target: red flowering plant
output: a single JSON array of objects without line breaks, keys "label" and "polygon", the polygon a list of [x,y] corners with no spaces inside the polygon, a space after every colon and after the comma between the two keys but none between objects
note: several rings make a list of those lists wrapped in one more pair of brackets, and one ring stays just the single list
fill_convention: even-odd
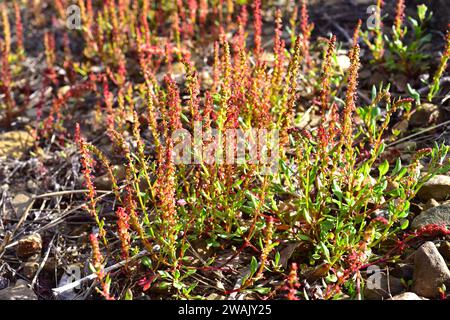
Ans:
[{"label": "red flowering plant", "polygon": [[[23,41],[23,32],[22,17],[19,5],[15,2],[11,7],[4,3],[0,4],[1,20],[0,55],[0,93],[2,96],[0,103],[0,125],[9,127],[15,118],[24,112],[25,106],[18,104],[15,97],[20,91],[24,91],[27,81],[24,80],[22,85],[18,85],[15,79],[20,76],[23,70],[23,62],[25,55]],[[15,34],[12,34],[12,16],[14,19]],[[30,99],[27,95],[24,100]]]},{"label": "red flowering plant", "polygon": [[[171,42],[158,52],[152,49],[150,25],[134,24],[140,70],[145,83],[135,84],[129,80],[127,67],[111,68],[104,78],[105,113],[110,138],[122,157],[126,172],[123,191],[114,181],[114,194],[120,206],[117,210],[117,234],[121,244],[121,258],[127,261],[128,272],[138,270],[132,261],[133,248],[146,249],[148,256],[143,260],[151,280],[140,277],[140,283],[147,289],[154,286],[167,289],[177,297],[190,297],[198,292],[195,274],[201,270],[222,270],[226,265],[215,266],[214,258],[193,265],[193,242],[204,241],[209,249],[218,250],[229,244],[239,247],[236,254],[251,251],[250,271],[240,280],[238,289],[223,289],[225,293],[239,291],[265,295],[272,290],[260,283],[269,274],[282,272],[277,263],[277,246],[286,241],[300,241],[310,249],[304,258],[308,265],[322,270],[329,285],[327,296],[332,297],[345,284],[354,280],[361,267],[382,256],[384,243],[394,240],[400,231],[407,228],[410,204],[420,187],[434,175],[450,168],[444,160],[449,148],[440,145],[419,154],[405,167],[399,160],[389,163],[384,154],[391,119],[400,110],[408,108],[412,100],[392,98],[389,86],[376,87],[367,105],[359,105],[357,97],[359,71],[361,67],[359,39],[361,21],[357,26],[348,56],[350,66],[344,75],[335,65],[337,37],[329,38],[321,69],[311,53],[311,31],[306,2],[301,3],[300,33],[290,45],[283,38],[282,10],[276,11],[273,47],[275,62],[265,61],[263,44],[261,3],[256,1],[252,4],[254,37],[251,47],[244,31],[248,23],[247,6],[242,6],[237,16],[236,35],[230,38],[225,32],[230,26],[222,25],[213,51],[213,71],[210,87],[203,86],[199,72],[183,44],[195,32],[196,24],[205,24],[205,2],[187,4],[198,11],[200,16],[189,15],[179,1],[172,16]],[[227,145],[233,139],[232,130],[247,130],[254,127],[279,131],[277,170],[267,173],[261,161],[263,151],[256,148],[255,158],[245,156],[241,162],[229,162],[227,156],[237,156],[238,144]],[[317,131],[295,130],[299,117],[299,89],[308,84],[317,97],[313,104],[321,118]],[[284,289],[290,299],[299,298],[294,266]],[[181,158],[191,160],[179,163],[180,138],[192,137],[193,149],[183,150]],[[114,25],[120,25],[120,18],[105,15],[103,19],[112,19],[110,39],[112,45],[119,40]],[[101,152],[91,147],[110,176],[114,176]],[[430,159],[427,175],[420,176],[417,169],[425,159]],[[153,66],[166,67],[167,73],[158,80]],[[183,67],[184,78],[180,81],[173,73],[177,64]],[[249,132],[246,146],[251,148],[258,137]],[[338,101],[332,98],[345,88],[345,97]],[[116,106],[110,84],[118,87]],[[307,81],[299,81],[305,71],[311,78]],[[219,6],[217,14],[224,17],[224,7]],[[156,54],[167,54],[163,60],[156,60]],[[362,122],[354,124],[357,114]],[[142,102],[140,108],[133,97]],[[398,30],[402,20],[399,14]],[[384,109],[383,114],[374,111]],[[213,157],[207,157],[212,149]]]}]

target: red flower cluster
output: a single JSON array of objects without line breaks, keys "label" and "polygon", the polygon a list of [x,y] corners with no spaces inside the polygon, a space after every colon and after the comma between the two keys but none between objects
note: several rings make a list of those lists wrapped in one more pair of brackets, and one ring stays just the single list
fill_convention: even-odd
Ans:
[{"label": "red flower cluster", "polygon": [[169,120],[169,128],[172,132],[178,129],[182,128],[181,117],[182,110],[179,91],[175,81],[169,76],[171,75],[166,75],[164,79],[167,85],[168,94],[167,99],[167,105],[168,109],[167,112]]},{"label": "red flower cluster", "polygon": [[199,20],[200,24],[204,25],[205,24],[208,11],[208,0],[199,0]]},{"label": "red flower cluster", "polygon": [[97,236],[96,234],[91,234],[90,239],[93,255],[93,265],[96,271],[97,277],[101,285],[102,289],[97,291],[106,299],[109,300],[115,300],[110,294],[110,286],[108,281],[105,281],[105,273],[103,267],[103,257],[100,251],[100,248]]},{"label": "red flower cluster", "polygon": [[21,17],[19,4],[16,2],[14,2],[15,19],[16,23],[16,46],[20,56],[21,55],[22,55],[24,51],[23,40],[23,27]]},{"label": "red flower cluster", "polygon": [[118,219],[117,224],[118,228],[118,232],[121,243],[122,251],[122,259],[127,260],[129,259],[129,255],[130,245],[131,239],[129,231],[130,226],[129,225],[129,216],[126,212],[124,208],[120,207],[116,210],[116,214]]},{"label": "red flower cluster", "polygon": [[397,0],[396,11],[396,15],[394,21],[394,27],[398,34],[401,36],[403,35],[402,27],[403,25],[405,14],[405,1],[403,0]]},{"label": "red flower cluster", "polygon": [[76,144],[78,145],[79,151],[81,155],[81,162],[83,170],[84,183],[87,189],[87,195],[88,205],[86,205],[86,209],[90,215],[94,218],[96,222],[99,227],[99,233],[102,238],[104,243],[107,243],[106,237],[106,233],[103,226],[103,221],[101,221],[98,215],[96,205],[97,205],[96,192],[95,187],[93,183],[94,180],[92,172],[95,164],[93,159],[89,151],[86,143],[81,135],[80,131],[80,127],[77,122],[74,136]]},{"label": "red flower cluster", "polygon": [[94,209],[89,212],[92,216],[96,215],[95,210],[95,203],[96,192],[95,188],[93,184],[93,177],[92,172],[94,165],[94,161],[91,156],[87,148],[86,149],[86,144],[80,132],[80,127],[77,122],[75,132],[75,141],[78,146],[81,156],[81,163],[83,168],[84,184],[88,190],[88,198],[91,202],[92,207],[91,205],[90,209],[94,208]]},{"label": "red flower cluster", "polygon": [[430,224],[420,228],[414,232],[414,236],[418,237],[422,237],[426,236],[427,237],[433,237],[446,236],[450,235],[450,229],[445,226],[444,224],[440,225],[436,224]]},{"label": "red flower cluster", "polygon": [[254,52],[257,62],[262,52],[261,40],[262,32],[262,26],[261,5],[261,1],[259,0],[255,0],[254,3]]},{"label": "red flower cluster", "polygon": [[296,263],[292,263],[290,272],[286,280],[285,284],[282,288],[283,291],[287,291],[286,296],[287,300],[299,300],[297,296],[298,289],[300,288],[300,284],[298,280],[298,277],[297,272],[298,268]]},{"label": "red flower cluster", "polygon": [[93,233],[90,236],[90,240],[92,249],[93,259],[93,265],[96,270],[98,270],[98,274],[99,278],[103,278],[104,275],[102,266],[103,258],[102,254],[101,253],[97,235]]},{"label": "red flower cluster", "polygon": [[306,0],[302,0],[300,23],[300,30],[302,34],[302,47],[306,61],[309,65],[311,64],[310,51],[310,42],[311,34],[314,28],[314,24],[309,23],[309,17],[307,5]]}]

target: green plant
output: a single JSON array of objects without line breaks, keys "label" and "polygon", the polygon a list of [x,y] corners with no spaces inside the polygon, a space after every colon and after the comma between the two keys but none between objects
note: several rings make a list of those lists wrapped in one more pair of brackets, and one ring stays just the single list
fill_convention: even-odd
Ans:
[{"label": "green plant", "polygon": [[[310,35],[304,4],[302,34],[296,37],[290,55],[281,41],[281,13],[277,13],[274,46],[276,72],[272,73],[262,61],[260,8],[258,0],[255,5],[255,47],[248,49],[242,28],[246,25],[245,10],[241,12],[237,45],[231,46],[224,34],[220,34],[214,53],[214,84],[210,90],[201,91],[195,66],[187,55],[175,54],[170,64],[181,62],[186,70],[185,86],[188,99],[184,109],[181,99],[181,86],[168,74],[159,85],[148,67],[145,51],[140,53],[141,70],[146,83],[142,86],[129,84],[126,91],[119,90],[119,108],[113,108],[108,86],[104,86],[111,139],[121,153],[126,167],[126,193],[116,190],[116,200],[124,206],[118,214],[123,257],[128,260],[129,247],[146,247],[150,254],[145,263],[157,277],[152,280],[153,285],[166,288],[177,298],[197,296],[198,283],[194,279],[199,267],[189,265],[192,241],[201,238],[211,248],[220,249],[225,241],[240,247],[236,255],[249,247],[259,254],[251,257],[249,273],[242,279],[240,290],[260,294],[270,293],[270,288],[262,287],[259,282],[267,272],[282,273],[273,250],[282,241],[300,241],[310,248],[303,258],[310,266],[323,269],[325,281],[328,285],[327,297],[331,298],[344,287],[351,287],[351,277],[363,267],[383,254],[383,245],[408,227],[408,218],[411,201],[423,183],[435,174],[448,171],[450,167],[444,160],[449,148],[444,145],[418,152],[411,164],[403,165],[400,160],[390,163],[385,157],[384,139],[389,135],[390,120],[399,109],[411,109],[411,99],[393,99],[388,85],[373,89],[371,104],[358,107],[356,99],[358,76],[360,67],[358,38],[361,21],[355,31],[354,45],[348,56],[352,64],[344,78],[334,69],[336,37],[331,37],[320,77],[310,82],[323,84],[319,91],[322,120],[316,132],[298,131],[294,126],[297,113],[298,79],[302,72],[301,62],[308,58]],[[212,140],[219,149],[233,138],[226,133],[230,130],[248,130],[256,125],[268,129],[278,129],[280,134],[279,171],[266,174],[263,166],[246,155],[243,162],[196,162],[195,157],[210,149]],[[423,58],[419,53],[426,41],[423,26],[426,20],[426,9],[419,7],[419,23],[411,19],[417,40],[403,49],[403,41],[408,29],[402,27],[400,15],[393,30],[395,41],[386,57],[388,65],[398,68],[414,65]],[[198,149],[182,155],[194,161],[177,165],[173,154],[179,147],[179,139],[196,132],[200,128],[202,132]],[[136,106],[132,102],[135,94],[148,103],[146,119],[155,147],[153,156],[146,155],[148,141],[143,138]],[[335,99],[337,79],[346,79],[345,100]],[[288,283],[289,298],[294,298],[297,285],[292,274]],[[428,172],[424,177],[419,174],[419,165],[427,156],[429,160]],[[175,25],[174,39],[178,52],[182,51],[182,42]],[[202,268],[213,268],[214,259],[202,262]],[[132,125],[127,126],[121,120],[132,114]],[[148,40],[136,30],[140,45]],[[357,113],[363,121],[357,126],[353,123]],[[128,236],[128,220],[134,232],[133,238]],[[251,145],[256,137],[250,133],[246,144]],[[125,70],[118,85],[127,79]],[[175,139],[173,134],[181,130],[182,135]],[[106,238],[104,244],[107,249],[112,245]],[[130,131],[132,143],[125,140]],[[256,62],[253,66],[249,61],[253,56]],[[393,51],[398,54],[395,59],[391,55]],[[94,204],[89,211],[96,212]],[[286,57],[289,64],[281,63]]]},{"label": "green plant", "polygon": [[450,28],[448,31],[447,29],[446,40],[446,45],[438,68],[433,78],[428,96],[428,101],[431,102],[436,94],[439,92],[440,88],[440,80],[447,66],[447,63],[450,58]]},{"label": "green plant", "polygon": [[375,11],[372,16],[374,21],[367,31],[361,32],[361,36],[371,52],[373,57],[373,63],[377,63],[385,66],[389,71],[394,72],[399,71],[407,75],[412,76],[427,70],[427,62],[429,55],[425,53],[424,49],[431,40],[431,34],[427,32],[427,26],[432,17],[432,13],[428,11],[427,5],[422,4],[417,7],[417,19],[409,16],[407,18],[409,25],[405,25],[405,1],[399,0],[397,2],[395,18],[391,30],[390,37],[384,30],[382,11],[383,7],[383,1],[378,1],[376,7]]},{"label": "green plant", "polygon": [[[413,29],[409,30],[407,26],[403,26],[402,20],[403,13],[397,14],[397,18],[392,30],[392,39],[385,36],[385,40],[388,46],[388,54],[386,56],[386,65],[389,70],[394,71],[400,71],[408,75],[416,75],[426,70],[427,66],[426,62],[429,58],[428,54],[424,53],[424,48],[431,40],[431,35],[427,31],[426,25],[432,17],[432,12],[428,13],[428,9],[425,4],[417,6],[417,12],[418,20],[408,16],[408,20]],[[408,39],[409,31],[412,35]],[[402,6],[398,9],[403,11]]]},{"label": "green plant", "polygon": [[382,9],[384,5],[384,0],[377,0],[377,4],[373,13],[373,19],[372,24],[367,31],[361,33],[362,38],[367,46],[368,46],[373,56],[375,62],[382,62],[384,57],[385,50],[384,35],[383,31],[382,14]]}]

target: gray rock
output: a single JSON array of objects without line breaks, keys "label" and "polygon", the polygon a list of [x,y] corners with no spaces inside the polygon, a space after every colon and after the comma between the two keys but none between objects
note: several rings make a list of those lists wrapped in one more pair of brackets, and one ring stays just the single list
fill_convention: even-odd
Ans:
[{"label": "gray rock", "polygon": [[10,281],[6,278],[2,276],[0,276],[0,290],[7,288],[9,285]]},{"label": "gray rock", "polygon": [[428,200],[428,201],[423,207],[423,211],[427,210],[431,208],[439,206],[440,204],[439,202],[432,198],[433,199]]},{"label": "gray rock", "polygon": [[447,200],[450,196],[450,176],[442,175],[436,175],[424,184],[419,191],[417,195],[419,199],[425,202],[433,198],[438,201]]},{"label": "gray rock", "polygon": [[391,275],[389,277],[389,282],[387,276],[385,272],[378,272],[380,273],[373,274],[372,277],[376,277],[380,276],[379,280],[375,280],[370,285],[366,285],[364,289],[364,298],[368,300],[376,300],[387,299],[402,292],[405,289],[400,279],[396,278]]},{"label": "gray rock", "polygon": [[426,127],[431,125],[439,121],[442,117],[442,115],[439,106],[432,104],[428,103],[424,103],[415,110],[410,119],[409,125],[411,129],[415,129],[419,127]]},{"label": "gray rock", "polygon": [[404,293],[397,295],[387,300],[429,300],[429,299],[421,297],[420,297],[416,294],[412,292],[404,292]]},{"label": "gray rock", "polygon": [[0,291],[0,300],[38,300],[37,296],[34,292],[34,291],[29,288],[27,284],[24,280],[17,280],[16,284],[12,287],[9,287]]},{"label": "gray rock", "polygon": [[38,193],[39,189],[39,185],[34,181],[30,179],[29,181],[28,179],[26,186],[28,191],[32,193]]},{"label": "gray rock", "polygon": [[20,219],[23,213],[28,205],[31,198],[28,194],[24,193],[19,193],[11,200],[11,204],[14,210],[14,214],[13,214],[12,218],[16,219]]},{"label": "gray rock", "polygon": [[450,283],[450,272],[443,258],[433,242],[428,241],[421,246],[416,252],[414,262],[415,266],[414,270],[413,289],[412,291],[418,295],[429,298],[436,298],[439,294],[439,289],[444,284],[448,286]]},{"label": "gray rock", "polygon": [[413,279],[414,268],[414,264],[402,263],[398,263],[390,273],[393,276],[400,279],[409,280]]},{"label": "gray rock", "polygon": [[439,248],[439,251],[443,258],[448,262],[450,262],[450,241],[444,241]]},{"label": "gray rock", "polygon": [[433,207],[423,212],[419,216],[415,217],[411,225],[412,229],[418,229],[424,226],[431,224],[445,225],[450,226],[450,204],[445,204],[435,207]]},{"label": "gray rock", "polygon": [[25,277],[31,280],[35,275],[36,273],[39,268],[39,263],[38,263],[34,261],[28,261],[23,263],[22,264],[22,272]]}]

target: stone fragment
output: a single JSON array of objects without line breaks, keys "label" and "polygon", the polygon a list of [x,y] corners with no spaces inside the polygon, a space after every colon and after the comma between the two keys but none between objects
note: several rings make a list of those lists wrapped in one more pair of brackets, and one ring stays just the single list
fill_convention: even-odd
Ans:
[{"label": "stone fragment", "polygon": [[387,299],[400,293],[405,289],[401,281],[401,280],[389,274],[389,282],[388,277],[385,272],[377,272],[371,275],[372,278],[366,283],[364,290],[364,298],[367,300],[378,300]]},{"label": "stone fragment", "polygon": [[35,261],[27,261],[22,264],[22,272],[24,276],[31,280],[35,275],[39,268],[39,263],[38,263]]},{"label": "stone fragment", "polygon": [[13,208],[14,212],[11,218],[20,219],[24,211],[29,204],[29,202],[31,198],[28,194],[24,193],[17,193],[11,201],[11,204]]},{"label": "stone fragment", "polygon": [[412,291],[418,295],[428,298],[434,298],[438,297],[440,292],[439,289],[444,285],[449,286],[450,282],[450,272],[443,258],[440,254],[434,243],[430,241],[423,244],[416,252],[414,260],[414,274]]},{"label": "stone fragment", "polygon": [[450,263],[450,241],[446,241],[442,243],[439,248],[439,251],[443,258],[449,263]]},{"label": "stone fragment", "polygon": [[38,300],[37,296],[32,289],[30,289],[26,281],[19,279],[14,286],[6,288],[7,289],[0,290],[0,300]]},{"label": "stone fragment", "polygon": [[31,234],[19,240],[16,250],[16,252],[17,256],[21,259],[25,259],[33,256],[40,253],[42,249],[42,239],[40,235],[38,234]]},{"label": "stone fragment", "polygon": [[420,297],[416,294],[412,292],[405,292],[388,299],[389,300],[429,300],[426,298]]},{"label": "stone fragment", "polygon": [[442,116],[439,106],[432,104],[428,103],[424,103],[415,110],[410,119],[409,124],[410,129],[414,129],[431,125],[441,120]]},{"label": "stone fragment", "polygon": [[450,176],[444,175],[436,175],[424,184],[417,194],[418,198],[423,201],[426,202],[433,198],[438,201],[442,201],[448,199],[450,196]]},{"label": "stone fragment", "polygon": [[414,219],[411,225],[412,229],[418,229],[425,226],[430,224],[445,225],[450,226],[450,204],[445,204],[435,207],[433,207],[423,212],[416,217]]}]

